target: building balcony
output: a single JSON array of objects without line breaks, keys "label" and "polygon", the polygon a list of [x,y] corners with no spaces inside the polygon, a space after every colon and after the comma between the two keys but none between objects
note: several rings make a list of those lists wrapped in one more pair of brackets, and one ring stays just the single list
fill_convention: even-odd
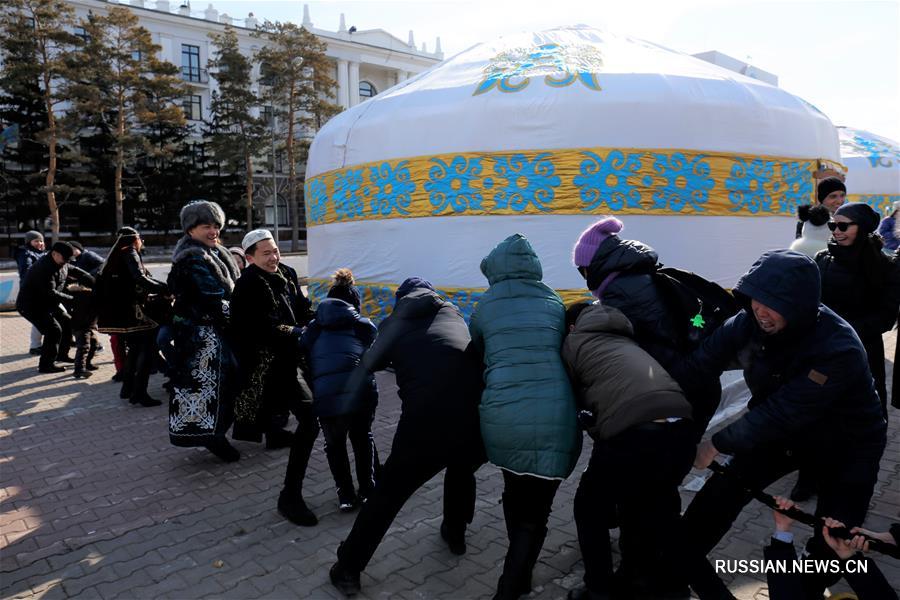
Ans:
[{"label": "building balcony", "polygon": [[209,78],[207,69],[184,66],[182,68],[182,80],[190,83],[203,84],[208,84]]}]

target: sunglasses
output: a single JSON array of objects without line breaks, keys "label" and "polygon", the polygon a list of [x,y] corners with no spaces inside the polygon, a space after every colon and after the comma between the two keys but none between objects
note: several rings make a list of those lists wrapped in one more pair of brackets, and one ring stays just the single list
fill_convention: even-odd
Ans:
[{"label": "sunglasses", "polygon": [[835,232],[833,231],[838,230],[842,232],[846,232],[851,226],[858,225],[854,222],[842,222],[828,221],[827,225],[830,231]]}]

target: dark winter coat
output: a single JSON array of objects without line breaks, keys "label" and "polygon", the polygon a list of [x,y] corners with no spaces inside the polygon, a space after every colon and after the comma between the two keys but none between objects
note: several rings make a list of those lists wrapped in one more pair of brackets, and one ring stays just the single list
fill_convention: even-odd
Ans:
[{"label": "dark winter coat", "polygon": [[[720,374],[731,361],[738,361],[744,369],[744,377],[752,394],[748,413],[713,436],[712,441],[720,452],[732,454],[779,444],[815,452],[823,464],[837,464],[844,459],[855,456],[879,457],[885,442],[886,426],[861,342],[848,323],[819,302],[819,272],[812,260],[801,254],[785,250],[768,252],[741,278],[733,290],[746,307],[715,331],[681,366],[683,376]],[[776,334],[766,335],[760,328],[749,306],[751,298],[782,314],[788,325]]]},{"label": "dark winter coat", "polygon": [[38,251],[29,245],[16,248],[16,253],[15,258],[17,265],[19,275],[20,283],[25,280],[25,275],[33,264],[45,254]]},{"label": "dark winter coat", "polygon": [[296,344],[302,328],[308,320],[310,303],[301,290],[296,273],[291,267],[279,263],[276,273],[269,273],[252,264],[242,271],[234,287],[230,302],[231,318],[230,336],[235,342],[234,347],[240,371],[240,385],[235,401],[235,438],[252,441],[260,441],[266,425],[263,407],[270,413],[288,414],[290,402],[299,401],[303,395],[297,373],[300,355]]},{"label": "dark winter coat", "polygon": [[92,275],[96,275],[104,263],[104,259],[96,253],[90,250],[85,249],[81,253],[78,258],[74,261],[74,265],[79,268]]},{"label": "dark winter coat", "polygon": [[352,390],[349,386],[350,378],[359,364],[364,353],[376,339],[377,329],[369,319],[362,317],[352,305],[342,300],[327,298],[318,305],[315,318],[304,331],[300,338],[301,349],[305,352],[312,379],[313,411],[316,416],[325,417],[344,415],[360,410],[374,410],[377,400],[377,388],[374,376],[370,375],[365,385]]},{"label": "dark winter coat", "polygon": [[878,233],[882,238],[884,242],[884,247],[891,252],[895,252],[900,245],[900,241],[895,234],[896,213],[882,219],[878,229]]},{"label": "dark winter coat", "polygon": [[16,308],[22,315],[33,314],[59,313],[59,305],[72,300],[72,296],[64,292],[64,288],[68,272],[68,264],[58,265],[53,259],[51,253],[46,253],[39,258],[28,270],[21,284],[16,300]]},{"label": "dark winter coat", "polygon": [[97,277],[97,285],[96,289],[98,317],[98,327],[101,332],[115,334],[137,332],[156,328],[159,324],[144,311],[143,306],[148,294],[165,294],[168,290],[166,284],[151,277],[136,249],[132,247],[122,249],[115,249]]},{"label": "dark winter coat", "polygon": [[[876,249],[866,247],[866,243],[846,247],[830,242],[827,250],[820,251],[814,258],[821,274],[822,302],[847,321],[854,329],[864,343],[874,338],[880,340],[883,333],[889,331],[896,321],[900,302],[900,270],[892,260]],[[865,260],[873,261],[870,268],[863,264]]]},{"label": "dark winter coat", "polygon": [[[612,274],[616,274],[602,293],[601,303],[619,309],[632,324],[636,342],[667,370],[682,359],[677,346],[677,331],[672,313],[667,306],[651,275],[658,262],[658,255],[652,248],[638,241],[621,239],[616,235],[610,235],[598,248],[588,268],[588,285],[592,289]],[[676,376],[676,380],[686,394],[693,408],[693,419],[701,435],[718,406],[721,396],[721,385],[718,375],[685,381]]]},{"label": "dark winter coat", "polygon": [[175,369],[173,374],[174,390],[169,407],[169,430],[171,443],[177,446],[202,446],[213,442],[216,436],[223,436],[232,422],[235,381],[235,361],[225,333],[230,313],[230,300],[238,274],[238,270],[228,250],[221,246],[211,248],[185,235],[176,245],[172,268],[168,277],[168,288],[175,297],[173,326],[174,332]]},{"label": "dark winter coat", "polygon": [[580,407],[592,411],[595,423],[587,430],[595,440],[607,440],[633,426],[671,417],[690,418],[691,408],[678,385],[662,367],[632,339],[633,329],[629,321],[618,309],[596,303],[581,311],[573,331],[568,334],[563,344],[562,355],[570,375]]},{"label": "dark winter coat", "polygon": [[550,478],[565,478],[571,473],[580,454],[582,436],[578,425],[575,398],[560,354],[565,328],[565,308],[557,293],[542,282],[542,268],[539,260],[527,239],[516,233],[497,245],[481,263],[481,270],[491,284],[478,303],[470,320],[470,331],[475,347],[483,348],[486,387],[482,395],[480,410],[482,435],[489,460],[494,464],[515,473]]},{"label": "dark winter coat", "polygon": [[73,296],[72,309],[72,316],[71,327],[73,331],[82,331],[95,328],[97,319],[97,304],[96,295],[94,291],[95,279],[88,274],[82,272],[81,281],[79,281],[76,287],[69,286],[69,293]]},{"label": "dark winter coat", "polygon": [[[390,315],[380,323],[376,340],[363,357],[361,373],[374,373],[390,366],[394,367],[399,396],[402,403],[401,421],[407,433],[428,444],[438,444],[469,455],[483,454],[478,421],[478,404],[482,386],[481,364],[469,348],[471,342],[468,328],[458,308],[428,288],[417,288],[399,300]],[[366,385],[365,381],[355,377],[359,385]]]}]

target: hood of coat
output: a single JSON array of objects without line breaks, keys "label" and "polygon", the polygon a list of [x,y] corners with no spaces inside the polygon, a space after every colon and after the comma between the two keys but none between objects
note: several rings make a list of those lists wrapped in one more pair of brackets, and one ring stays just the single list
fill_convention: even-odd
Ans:
[{"label": "hood of coat", "polygon": [[653,248],[637,240],[624,240],[613,234],[600,244],[589,267],[589,271],[595,271],[599,274],[604,275],[616,271],[624,271],[639,268],[651,269],[658,263],[658,255]]},{"label": "hood of coat", "polygon": [[542,268],[538,257],[528,240],[521,234],[515,233],[498,244],[481,262],[480,268],[482,273],[486,276],[490,285],[506,280],[515,279],[521,279],[542,281]]},{"label": "hood of coat", "polygon": [[616,308],[598,303],[594,303],[583,310],[577,318],[573,333],[588,334],[599,333],[612,334],[629,337],[633,337],[634,333],[633,327],[630,321],[621,311]]},{"label": "hood of coat", "polygon": [[350,326],[356,322],[359,317],[359,313],[352,305],[345,301],[335,298],[326,298],[319,303],[316,312],[316,321],[323,329],[341,329]]},{"label": "hood of coat", "polygon": [[[776,250],[764,253],[740,279],[733,290],[746,299],[754,299],[781,314],[785,319],[789,328],[795,331],[813,324],[818,316],[820,301],[820,272],[815,262],[806,255],[790,250]],[[744,300],[745,307],[749,310],[749,300]]]},{"label": "hood of coat", "polygon": [[404,319],[420,318],[426,316],[436,314],[445,303],[441,296],[429,288],[423,287],[419,287],[408,293],[397,301],[392,314]]}]

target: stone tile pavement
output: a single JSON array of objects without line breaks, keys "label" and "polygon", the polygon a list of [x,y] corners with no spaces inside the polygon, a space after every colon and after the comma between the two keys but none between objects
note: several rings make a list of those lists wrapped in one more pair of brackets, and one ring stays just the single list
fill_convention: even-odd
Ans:
[{"label": "stone tile pavement", "polygon": [[[307,477],[304,496],[321,521],[315,528],[295,527],[276,514],[275,505],[287,460],[287,450],[267,451],[259,444],[236,442],[243,456],[239,463],[223,464],[203,449],[179,449],[168,444],[165,407],[137,408],[118,398],[109,349],[97,357],[101,368],[91,380],[74,380],[70,374],[40,375],[36,371],[37,358],[27,355],[29,325],[15,313],[0,313],[0,597],[6,598],[339,598],[327,580],[327,571],[356,515],[340,513],[320,438]],[[507,544],[499,499],[503,482],[496,467],[486,466],[478,472],[478,506],[468,537],[469,552],[460,558],[449,553],[439,536],[442,486],[440,476],[428,483],[404,508],[362,578],[364,598],[488,598],[493,593]],[[535,572],[533,598],[561,598],[581,581],[582,568],[571,510],[579,470],[558,491],[551,520],[551,530]],[[889,442],[868,522],[876,530],[900,518],[900,412],[893,410]],[[759,504],[750,504],[713,557],[758,558],[771,530],[771,513]],[[386,457],[400,410],[391,375],[378,376],[382,395],[375,424],[376,440]],[[768,597],[763,579],[741,576],[729,579],[732,589],[741,600]],[[890,581],[900,586],[900,564],[879,560]],[[151,394],[164,399],[159,376],[152,377]],[[787,479],[772,488],[783,493],[793,484]],[[889,356],[893,355],[893,336],[888,336]],[[798,528],[802,539],[809,530]]]}]

